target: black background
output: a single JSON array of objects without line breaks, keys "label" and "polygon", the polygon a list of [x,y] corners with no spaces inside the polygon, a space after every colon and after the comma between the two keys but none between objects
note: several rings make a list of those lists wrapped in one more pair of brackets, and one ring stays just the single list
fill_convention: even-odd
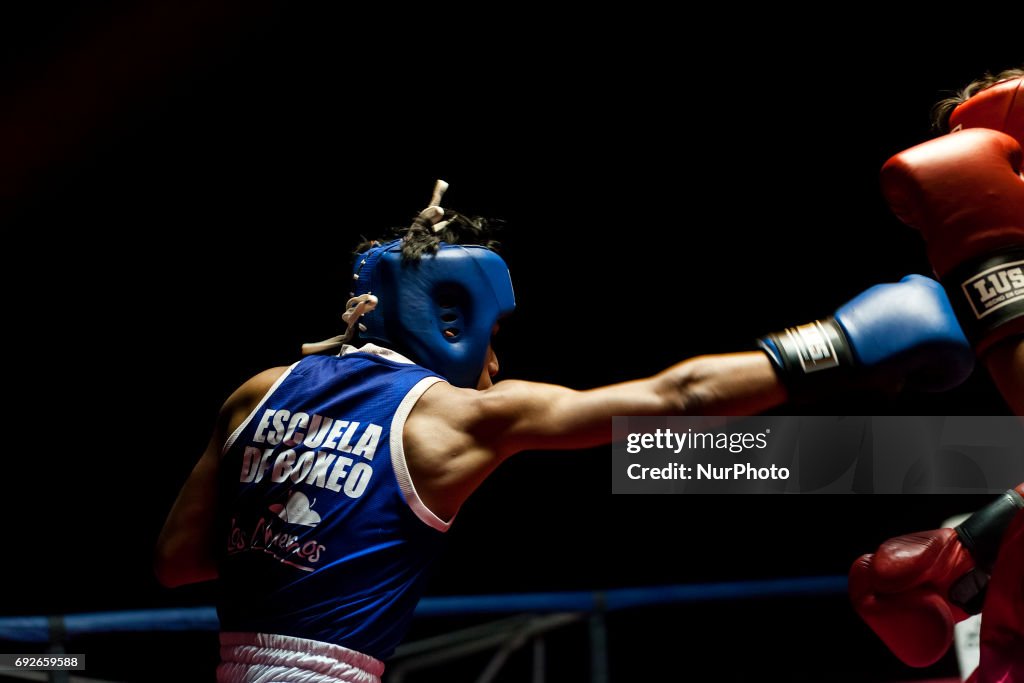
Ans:
[{"label": "black background", "polygon": [[[205,3],[114,3],[71,9],[44,3],[6,22],[0,133],[10,378],[8,417],[3,613],[36,614],[210,603],[209,585],[166,592],[150,577],[150,552],[162,519],[207,440],[218,407],[236,385],[265,367],[292,363],[301,345],[339,332],[353,244],[410,220],[440,176],[452,183],[445,205],[506,220],[503,253],[512,270],[519,307],[497,341],[503,376],[590,387],[650,374],[691,355],[746,349],[760,333],[820,317],[872,284],[929,271],[921,240],[888,212],[877,189],[877,172],[885,158],[928,137],[928,110],[935,100],[982,73],[1021,64],[1009,33],[966,46],[962,22],[936,34],[859,13],[811,18],[815,30],[797,30],[783,13],[701,20],[631,11],[556,16],[523,11],[492,16],[354,18],[341,9],[222,1]],[[525,453],[504,464],[461,511],[430,594],[569,590],[845,573],[853,559],[889,536],[930,527],[987,499],[975,496],[611,496],[607,447],[578,453]],[[714,671],[718,680],[901,680],[954,673],[952,654],[927,673],[903,668],[839,598],[651,608],[610,617],[613,680],[679,680],[696,671]],[[125,680],[211,680],[215,636],[135,637],[74,642],[91,656],[90,674]],[[941,396],[843,397],[809,409],[822,414],[1006,414],[1006,408],[981,368],[964,386]],[[586,679],[585,631],[576,627],[552,641],[556,681]],[[173,660],[142,674],[129,646]]]}]

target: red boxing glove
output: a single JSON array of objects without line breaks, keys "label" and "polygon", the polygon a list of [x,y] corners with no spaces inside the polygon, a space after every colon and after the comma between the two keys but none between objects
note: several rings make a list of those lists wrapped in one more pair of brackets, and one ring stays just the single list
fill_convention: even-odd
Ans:
[{"label": "red boxing glove", "polygon": [[991,568],[1006,528],[1017,512],[1024,507],[1024,484],[1008,492],[954,529],[947,528],[896,537],[883,543],[875,554],[862,556],[852,566],[849,578],[849,591],[855,609],[897,657],[910,666],[921,667],[931,665],[944,655],[953,639],[953,624],[980,610]]},{"label": "red boxing glove", "polygon": [[962,326],[980,353],[1007,336],[1024,333],[1024,179],[1021,175],[1022,147],[1013,137],[993,130],[974,128],[947,135],[908,149],[887,161],[882,170],[882,186],[887,202],[900,219],[921,231],[927,245],[929,260],[943,283]]},{"label": "red boxing glove", "polygon": [[969,615],[946,598],[952,584],[974,568],[974,561],[959,541],[954,529],[940,529],[890,539],[881,545],[875,554],[862,556],[854,563],[849,576],[850,595],[857,612],[897,657],[910,666],[921,667],[931,665],[943,656],[952,641],[954,624]]}]

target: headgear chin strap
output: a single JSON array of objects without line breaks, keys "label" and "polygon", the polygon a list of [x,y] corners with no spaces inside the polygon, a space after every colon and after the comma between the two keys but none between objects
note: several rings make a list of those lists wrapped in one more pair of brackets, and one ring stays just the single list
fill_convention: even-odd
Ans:
[{"label": "headgear chin strap", "polygon": [[455,386],[475,388],[485,364],[493,328],[497,321],[511,313],[516,306],[508,267],[498,254],[482,246],[441,244],[436,253],[424,255],[419,261],[402,262],[400,239],[372,248],[358,256],[354,268],[354,295],[371,294],[378,298],[378,306],[363,315],[364,339],[377,341],[407,355],[419,364],[439,374]]},{"label": "headgear chin strap", "polygon": [[1024,148],[1024,78],[1016,78],[997,83],[976,94],[955,108],[949,118],[950,130],[954,132],[966,128],[986,128],[999,131],[1014,137]]}]

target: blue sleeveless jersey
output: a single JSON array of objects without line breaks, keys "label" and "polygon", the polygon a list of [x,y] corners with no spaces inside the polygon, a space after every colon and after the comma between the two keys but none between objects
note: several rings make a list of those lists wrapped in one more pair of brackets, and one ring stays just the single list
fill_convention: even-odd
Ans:
[{"label": "blue sleeveless jersey", "polygon": [[435,516],[418,500],[406,467],[402,444],[403,423],[420,395],[441,377],[379,348],[384,354],[357,352],[338,357],[311,356],[293,365],[271,389],[263,401],[226,442],[220,469],[220,514],[226,538],[221,557],[218,608],[222,630],[282,634],[334,643],[382,659],[390,655],[405,633],[448,524]]}]

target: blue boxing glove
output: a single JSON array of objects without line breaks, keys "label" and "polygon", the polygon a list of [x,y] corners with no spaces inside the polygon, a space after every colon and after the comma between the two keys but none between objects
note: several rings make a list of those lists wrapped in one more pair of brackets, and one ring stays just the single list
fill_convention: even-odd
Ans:
[{"label": "blue boxing glove", "polygon": [[910,274],[897,283],[881,284],[870,288],[839,308],[834,316],[767,335],[758,340],[758,346],[767,353],[792,398],[801,399],[844,388],[857,387],[893,390],[905,387],[925,391],[942,391],[956,386],[966,379],[973,369],[974,355],[941,285],[931,278]]}]

